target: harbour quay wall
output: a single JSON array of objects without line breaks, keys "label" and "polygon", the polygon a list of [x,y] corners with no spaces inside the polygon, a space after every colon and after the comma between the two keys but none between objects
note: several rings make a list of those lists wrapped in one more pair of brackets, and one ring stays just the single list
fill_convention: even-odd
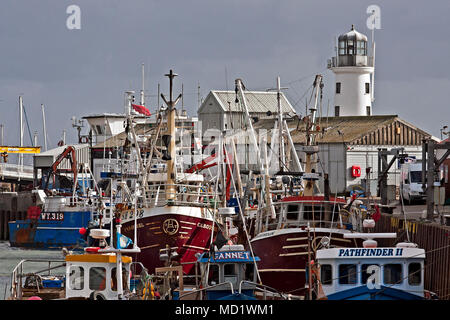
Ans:
[{"label": "harbour quay wall", "polygon": [[425,289],[437,294],[439,299],[450,300],[450,227],[429,222],[412,220],[406,220],[402,217],[397,217],[387,214],[382,214],[381,218],[376,222],[375,232],[397,232],[398,239],[378,239],[379,246],[392,246],[399,242],[407,241],[409,236],[409,240],[425,250],[426,254],[424,278],[425,276]]},{"label": "harbour quay wall", "polygon": [[9,230],[8,223],[12,221],[25,219],[27,214],[27,210],[33,203],[32,192],[4,192],[0,194],[0,240],[9,240]]}]

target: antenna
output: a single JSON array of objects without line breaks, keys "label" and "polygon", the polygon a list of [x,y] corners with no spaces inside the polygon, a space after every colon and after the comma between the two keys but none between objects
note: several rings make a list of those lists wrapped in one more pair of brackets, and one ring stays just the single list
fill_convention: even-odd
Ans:
[{"label": "antenna", "polygon": [[[23,147],[23,100],[22,96],[19,96],[19,113],[20,131],[20,147]],[[19,154],[19,165],[23,165],[23,154]]]},{"label": "antenna", "polygon": [[144,92],[145,88],[145,67],[143,62],[142,65],[142,87],[140,99],[140,104],[143,106],[145,106],[145,96]]},{"label": "antenna", "polygon": [[197,87],[198,91],[198,108],[200,108],[200,84],[198,81],[198,89]]},{"label": "antenna", "polygon": [[4,125],[2,124],[0,124],[0,129],[1,137],[0,142],[3,147],[4,145]]},{"label": "antenna", "polygon": [[184,110],[184,85],[182,82],[182,86],[181,91],[182,89],[181,98],[182,110]]}]

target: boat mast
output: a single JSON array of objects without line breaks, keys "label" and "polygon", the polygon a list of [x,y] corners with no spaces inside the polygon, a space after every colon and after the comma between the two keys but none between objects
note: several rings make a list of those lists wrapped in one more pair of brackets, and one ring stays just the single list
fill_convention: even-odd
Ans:
[{"label": "boat mast", "polygon": [[169,78],[170,83],[169,90],[169,102],[162,93],[161,96],[168,108],[167,112],[168,112],[167,122],[168,132],[167,138],[166,138],[168,158],[167,163],[167,179],[166,196],[166,200],[173,202],[176,198],[176,191],[175,184],[176,178],[175,163],[176,159],[175,138],[175,124],[176,111],[175,106],[178,102],[182,95],[180,94],[174,102],[173,97],[173,78],[178,75],[173,73],[172,68],[169,73],[165,75]]},{"label": "boat mast", "polygon": [[279,141],[279,168],[280,172],[284,171],[283,167],[286,163],[285,158],[284,144],[283,131],[283,116],[281,106],[281,91],[280,82],[280,78],[278,75],[277,80],[277,95],[278,111],[278,115]]},{"label": "boat mast", "polygon": [[[312,155],[318,152],[317,148],[315,144],[315,134],[317,133],[316,122],[316,114],[318,102],[319,94],[319,90],[321,90],[322,84],[322,76],[317,74],[314,82],[315,92],[315,98],[314,107],[310,108],[311,114],[307,119],[306,130],[306,146],[305,150],[306,152],[306,156],[305,173],[310,174],[312,173],[312,163],[311,159]],[[304,196],[313,196],[314,188],[314,183],[315,177],[312,176],[308,177],[307,174],[304,178],[306,182],[304,189]]]},{"label": "boat mast", "polygon": [[145,67],[143,62],[142,64],[142,89],[140,95],[140,105],[145,106],[145,95],[144,91],[145,85]]}]

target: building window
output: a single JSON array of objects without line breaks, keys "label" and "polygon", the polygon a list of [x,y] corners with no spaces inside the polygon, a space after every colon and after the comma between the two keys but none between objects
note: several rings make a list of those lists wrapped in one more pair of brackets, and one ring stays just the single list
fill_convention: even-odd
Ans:
[{"label": "building window", "polygon": [[332,283],[332,266],[329,264],[323,264],[325,265],[321,265],[320,269],[321,273],[321,280],[323,285],[331,285]]},{"label": "building window", "polygon": [[342,264],[340,265],[339,266],[339,284],[356,284],[357,282],[357,268],[356,264]]},{"label": "building window", "polygon": [[386,264],[384,267],[384,283],[387,284],[392,284],[392,285],[396,284],[400,284],[403,282],[402,279],[402,265],[400,264]]},{"label": "building window", "polygon": [[420,285],[422,281],[421,280],[421,264],[419,263],[410,263],[408,267],[408,284],[411,285]]},{"label": "building window", "polygon": [[340,107],[339,106],[335,106],[335,115],[337,118],[340,114]]},{"label": "building window", "polygon": [[365,83],[365,93],[368,94],[370,93],[370,83]]},{"label": "building window", "polygon": [[366,110],[367,116],[370,116],[371,114],[371,107],[370,106],[366,106]]},{"label": "building window", "polygon": [[339,94],[341,93],[341,84],[342,83],[338,82],[336,84],[336,93]]}]

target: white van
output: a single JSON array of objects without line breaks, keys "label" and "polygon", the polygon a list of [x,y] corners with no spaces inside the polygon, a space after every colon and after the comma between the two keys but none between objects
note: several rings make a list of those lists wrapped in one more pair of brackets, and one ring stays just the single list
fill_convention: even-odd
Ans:
[{"label": "white van", "polygon": [[404,201],[410,204],[416,200],[426,200],[426,194],[422,187],[422,164],[421,160],[417,160],[414,162],[403,163],[401,166],[401,175],[400,190],[402,194]]}]

